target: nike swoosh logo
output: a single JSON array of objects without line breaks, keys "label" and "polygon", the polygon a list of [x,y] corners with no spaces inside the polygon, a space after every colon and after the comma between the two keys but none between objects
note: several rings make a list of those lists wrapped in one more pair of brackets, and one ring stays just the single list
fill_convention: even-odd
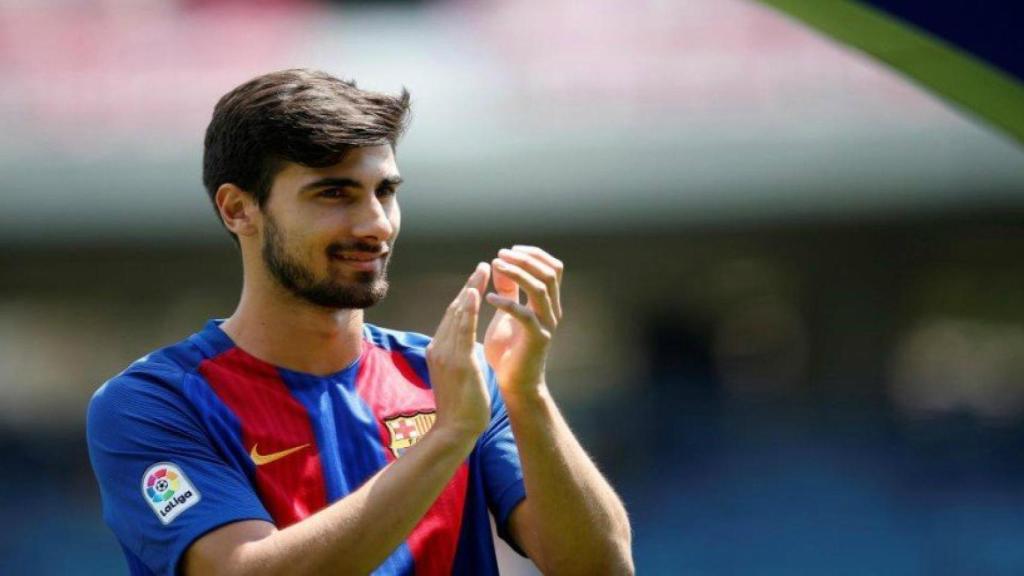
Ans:
[{"label": "nike swoosh logo", "polygon": [[259,454],[257,448],[258,444],[254,444],[250,452],[250,456],[255,465],[260,466],[268,464],[278,460],[309,446],[309,443],[305,444],[270,454],[263,455]]}]

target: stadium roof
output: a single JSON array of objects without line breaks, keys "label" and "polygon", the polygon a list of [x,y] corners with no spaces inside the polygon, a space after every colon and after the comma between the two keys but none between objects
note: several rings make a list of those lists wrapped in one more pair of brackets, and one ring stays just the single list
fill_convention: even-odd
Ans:
[{"label": "stadium roof", "polygon": [[0,115],[4,129],[0,137],[0,239],[10,242],[55,243],[133,239],[203,240],[220,236],[200,181],[201,137],[216,97],[243,80],[267,70],[296,66],[318,67],[378,90],[411,89],[415,122],[400,150],[406,230],[418,234],[480,233],[512,228],[583,233],[596,227],[628,230],[700,223],[757,222],[925,213],[986,206],[1024,207],[1024,151],[1005,136],[979,124],[860,53],[833,42],[758,3],[739,0],[693,0],[639,5],[623,0],[592,9],[578,3],[520,0],[500,3],[443,2],[414,8],[176,9],[154,14],[151,9],[85,10],[76,4],[0,6],[7,51],[1,60]]}]

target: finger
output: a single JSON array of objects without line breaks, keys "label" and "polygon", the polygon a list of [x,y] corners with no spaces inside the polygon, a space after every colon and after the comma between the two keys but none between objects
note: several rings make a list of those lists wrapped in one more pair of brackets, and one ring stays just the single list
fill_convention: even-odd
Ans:
[{"label": "finger", "polygon": [[541,327],[534,312],[527,306],[494,293],[488,293],[486,297],[487,302],[502,312],[506,313],[522,323],[529,328],[539,332]]},{"label": "finger", "polygon": [[457,333],[460,319],[462,315],[462,304],[466,291],[464,287],[450,304],[434,336],[433,344],[447,347],[455,343],[452,341],[457,337]]},{"label": "finger", "polygon": [[528,296],[528,305],[536,314],[541,323],[553,329],[557,323],[553,313],[551,300],[545,284],[518,266],[501,259],[495,259],[492,264],[495,269],[513,279],[516,283]]},{"label": "finger", "polygon": [[447,306],[440,322],[439,323],[434,335],[434,341],[438,342],[442,340],[447,331],[448,326],[451,322],[455,314],[455,310],[461,291],[458,296]]},{"label": "finger", "polygon": [[[490,273],[490,267],[485,263],[479,263],[477,267],[467,280],[462,289],[450,305],[451,317],[446,328],[455,332],[454,336],[457,344],[462,328],[462,318],[470,312],[467,307],[468,303],[469,291],[476,291],[476,303],[472,312],[474,315],[478,314],[480,289],[486,289],[486,283]],[[475,327],[473,332],[475,340]]]},{"label": "finger", "polygon": [[514,245],[512,249],[518,251],[522,251],[530,254],[542,260],[555,271],[559,284],[562,280],[564,269],[564,263],[539,247],[524,245]]},{"label": "finger", "polygon": [[477,269],[468,277],[466,283],[460,291],[450,303],[434,335],[434,340],[443,342],[447,340],[450,331],[458,327],[456,320],[461,313],[461,304],[468,286],[479,284],[481,276],[481,267],[478,265]]},{"label": "finger", "polygon": [[[496,293],[505,295],[505,297],[517,301],[519,300],[518,287],[512,279],[496,270],[490,267],[492,272],[491,277],[491,281],[494,287]],[[497,309],[488,326],[488,332],[504,318],[505,312],[499,309]],[[489,294],[485,291],[480,294]]]},{"label": "finger", "polygon": [[489,266],[478,264],[477,268],[471,273],[460,291],[449,305],[450,310],[458,309],[463,301],[466,291],[472,287],[477,287],[484,283],[489,273]]},{"label": "finger", "polygon": [[492,282],[496,293],[506,298],[517,301],[519,300],[519,288],[516,282],[506,274],[492,266]]},{"label": "finger", "polygon": [[463,353],[467,353],[472,354],[476,340],[480,303],[480,294],[476,288],[470,287],[465,290],[465,295],[461,305],[462,313],[460,314],[457,341],[458,350]]},{"label": "finger", "polygon": [[545,284],[552,304],[552,309],[557,320],[562,319],[562,310],[560,300],[560,291],[559,280],[555,271],[547,263],[537,256],[521,250],[501,249],[498,254],[502,258],[519,266]]},{"label": "finger", "polygon": [[491,273],[490,265],[484,262],[479,262],[467,285],[477,290],[478,294],[483,294],[486,292]]}]

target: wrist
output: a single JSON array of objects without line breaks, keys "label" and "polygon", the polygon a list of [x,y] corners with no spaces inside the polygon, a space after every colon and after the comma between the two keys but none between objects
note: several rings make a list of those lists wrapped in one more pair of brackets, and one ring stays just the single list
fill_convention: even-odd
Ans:
[{"label": "wrist", "polygon": [[438,443],[442,445],[445,449],[459,452],[463,452],[467,455],[473,448],[482,431],[474,427],[468,426],[464,424],[454,423],[438,420],[430,430],[429,435],[434,437]]},{"label": "wrist", "polygon": [[542,379],[534,384],[504,387],[500,389],[502,396],[507,408],[514,409],[520,406],[526,408],[541,406],[551,401],[552,397],[545,381]]}]

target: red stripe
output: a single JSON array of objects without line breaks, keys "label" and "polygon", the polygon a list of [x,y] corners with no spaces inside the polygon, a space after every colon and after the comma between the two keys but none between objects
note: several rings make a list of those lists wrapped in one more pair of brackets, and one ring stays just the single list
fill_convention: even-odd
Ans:
[{"label": "red stripe", "polygon": [[[411,415],[417,412],[432,412],[436,410],[433,392],[419,377],[400,353],[387,351],[365,342],[366,348],[356,381],[356,387],[359,394],[370,407],[377,419],[383,449],[390,463],[396,458],[390,448],[391,436],[383,420],[402,415]],[[464,461],[435,502],[409,535],[407,542],[414,560],[416,575],[446,575],[451,573],[457,548],[468,481],[468,466]]]},{"label": "red stripe", "polygon": [[268,455],[306,444],[310,445],[275,461],[255,467],[257,488],[263,503],[280,529],[302,520],[326,506],[326,491],[322,468],[314,433],[307,411],[291,394],[274,367],[249,355],[237,347],[203,363],[198,369],[219,397],[240,420],[243,445],[247,452],[258,444],[258,454]]}]

